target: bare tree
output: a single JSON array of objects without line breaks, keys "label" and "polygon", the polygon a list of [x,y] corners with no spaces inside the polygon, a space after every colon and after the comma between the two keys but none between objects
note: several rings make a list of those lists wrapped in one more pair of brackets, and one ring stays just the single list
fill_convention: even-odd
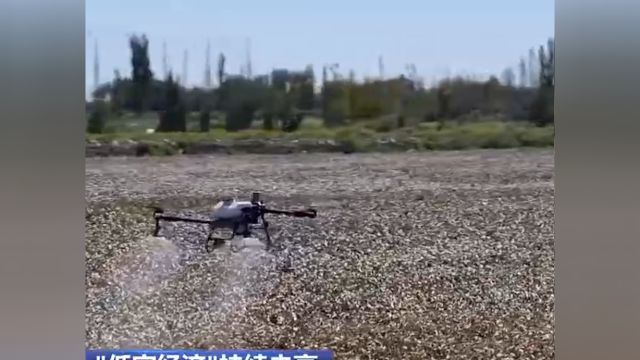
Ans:
[{"label": "bare tree", "polygon": [[163,42],[163,46],[162,63],[163,78],[166,80],[169,74],[167,52],[167,46],[166,42]]},{"label": "bare tree", "polygon": [[382,56],[379,56],[378,60],[379,76],[381,80],[384,80],[384,64]]},{"label": "bare tree", "polygon": [[183,53],[183,70],[182,75],[181,84],[186,87],[187,86],[188,76],[188,50],[185,49]]},{"label": "bare tree", "polygon": [[210,41],[207,41],[207,44],[205,58],[205,67],[204,82],[205,88],[209,89],[212,85],[211,63],[210,62]]},{"label": "bare tree", "polygon": [[251,48],[251,39],[247,37],[246,42],[246,64],[245,69],[247,79],[252,77],[252,69]]},{"label": "bare tree", "polygon": [[524,58],[521,58],[519,65],[520,77],[520,86],[522,87],[526,87],[528,82],[527,74],[527,70],[526,63]]},{"label": "bare tree", "polygon": [[504,84],[505,85],[511,87],[515,86],[515,80],[516,76],[514,70],[510,67],[506,69],[505,69],[502,74],[502,80]]},{"label": "bare tree", "polygon": [[99,63],[98,42],[99,41],[95,40],[94,49],[94,75],[93,73],[94,79],[94,91],[98,88],[100,84]]},{"label": "bare tree", "polygon": [[535,88],[538,84],[539,74],[538,70],[536,54],[534,48],[529,49],[529,85]]},{"label": "bare tree", "polygon": [[219,87],[223,84],[225,77],[225,67],[226,59],[224,54],[220,52],[218,60],[217,73]]}]

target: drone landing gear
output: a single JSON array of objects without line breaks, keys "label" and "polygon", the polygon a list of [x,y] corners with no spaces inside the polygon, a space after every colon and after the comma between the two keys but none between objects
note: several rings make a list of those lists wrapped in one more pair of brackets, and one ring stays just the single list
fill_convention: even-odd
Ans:
[{"label": "drone landing gear", "polygon": [[210,227],[209,233],[205,242],[205,250],[209,253],[213,251],[215,249],[220,247],[227,241],[229,241],[233,239],[235,235],[235,228],[231,236],[228,238],[215,237],[214,232],[217,228],[212,226],[213,227]]},{"label": "drone landing gear", "polygon": [[[244,238],[252,238],[253,236],[252,230],[263,230],[265,234],[265,250],[270,250],[272,243],[269,231],[269,224],[263,216],[261,218],[261,224],[251,227],[247,225],[245,231],[238,231],[240,225],[236,224],[233,229],[231,236],[227,238],[215,237],[214,232],[217,228],[213,226],[210,228],[208,236],[205,243],[205,249],[209,254],[215,249],[221,247],[225,242],[234,240],[235,236],[240,236]],[[233,246],[232,244],[231,249],[233,252],[237,252],[241,250],[241,247]]]},{"label": "drone landing gear", "polygon": [[263,213],[260,217],[260,223],[262,223],[251,227],[246,232],[242,234],[245,237],[252,237],[251,229],[252,230],[263,230],[265,235],[265,241],[264,239],[265,246],[265,250],[270,250],[272,244],[270,235],[269,230],[269,225],[268,221],[264,218],[264,214]]},{"label": "drone landing gear", "polygon": [[269,231],[269,224],[264,217],[264,213],[260,218],[262,223],[253,229],[261,229],[264,231],[265,235],[265,250],[270,250],[272,243],[271,244],[271,239]]}]

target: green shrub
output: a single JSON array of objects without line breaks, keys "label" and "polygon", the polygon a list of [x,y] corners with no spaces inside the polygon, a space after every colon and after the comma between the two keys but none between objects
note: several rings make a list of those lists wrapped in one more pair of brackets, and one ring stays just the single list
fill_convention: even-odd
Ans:
[{"label": "green shrub", "polygon": [[452,136],[442,136],[437,138],[435,145],[435,150],[460,150],[473,148],[472,144],[469,143],[468,139]]},{"label": "green shrub", "polygon": [[203,132],[209,132],[210,128],[210,113],[208,110],[204,109],[203,110],[200,115],[199,121],[200,125],[200,131]]},{"label": "green shrub", "polygon": [[405,117],[403,115],[399,115],[397,119],[397,127],[400,128],[401,128],[405,127],[406,122],[405,121]]},{"label": "green shrub", "polygon": [[95,101],[94,108],[90,114],[87,125],[87,132],[91,134],[98,134],[103,133],[106,125],[107,119],[109,115],[109,110],[107,105],[102,101]]},{"label": "green shrub", "polygon": [[263,129],[269,131],[274,129],[274,122],[273,115],[270,113],[265,113],[263,117]]},{"label": "green shrub", "polygon": [[550,147],[554,145],[554,136],[555,134],[554,127],[549,126],[547,127],[531,127],[524,129],[520,129],[515,133],[518,138],[521,146],[532,147]]},{"label": "green shrub", "polygon": [[250,128],[256,108],[255,105],[248,102],[244,102],[237,106],[232,107],[227,111],[225,119],[225,129],[230,132],[233,132]]},{"label": "green shrub", "polygon": [[397,118],[391,117],[384,117],[380,118],[367,120],[362,120],[356,123],[356,127],[367,129],[377,133],[387,133],[392,131],[396,128],[397,122]]},{"label": "green shrub", "polygon": [[178,149],[168,144],[162,143],[154,143],[149,146],[149,155],[156,156],[168,156],[175,155],[178,153]]},{"label": "green shrub", "polygon": [[334,139],[345,147],[345,152],[349,152],[362,151],[369,147],[375,139],[375,133],[369,129],[352,126],[350,127],[344,127],[340,128],[335,132]]},{"label": "green shrub", "polygon": [[483,138],[479,138],[481,148],[497,149],[506,148],[512,148],[520,146],[520,144],[516,136],[512,133],[508,131],[501,131],[501,132],[489,135]]},{"label": "green shrub", "polygon": [[[167,139],[175,143],[191,143],[216,140],[273,139],[280,138],[291,140],[300,139],[312,139],[333,140],[344,147],[345,152],[366,151],[374,150],[378,151],[412,149],[439,150],[456,150],[480,148],[510,148],[522,146],[533,147],[552,147],[554,143],[554,126],[538,127],[528,122],[509,123],[494,121],[487,121],[462,124],[451,122],[438,131],[437,123],[423,123],[384,133],[379,132],[375,125],[389,121],[393,122],[395,117],[388,118],[359,122],[353,125],[331,128],[322,126],[302,127],[293,132],[285,132],[279,129],[270,131],[259,128],[236,131],[227,131],[216,127],[207,132],[171,132],[147,134],[143,132],[107,132],[88,134],[87,138],[101,141],[122,140],[126,139],[150,141],[163,144],[149,150],[150,153],[161,154],[170,154],[177,149],[165,149],[163,141]],[[378,140],[384,138],[396,139],[393,143],[381,144]],[[167,145],[172,148],[177,146]]]}]

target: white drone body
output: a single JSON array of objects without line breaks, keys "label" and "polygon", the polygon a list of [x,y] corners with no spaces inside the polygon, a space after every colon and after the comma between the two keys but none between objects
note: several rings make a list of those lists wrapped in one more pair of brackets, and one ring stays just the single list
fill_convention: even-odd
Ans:
[{"label": "white drone body", "polygon": [[234,199],[229,199],[218,202],[214,207],[211,214],[213,218],[223,220],[230,220],[237,219],[241,218],[242,214],[244,208],[249,208],[254,205],[249,201],[238,201]]},{"label": "white drone body", "polygon": [[[214,207],[211,214],[212,219],[216,220],[215,227],[219,228],[234,229],[234,235],[232,236],[244,234],[249,229],[250,225],[248,223],[241,221],[243,218],[243,210],[255,206],[256,204],[249,201],[238,201],[235,199],[225,199],[225,200],[218,202]],[[253,238],[253,236],[245,236],[242,238]]]}]

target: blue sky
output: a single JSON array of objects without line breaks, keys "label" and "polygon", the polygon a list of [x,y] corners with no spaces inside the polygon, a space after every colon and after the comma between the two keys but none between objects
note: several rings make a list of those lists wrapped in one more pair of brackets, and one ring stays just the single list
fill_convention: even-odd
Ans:
[{"label": "blue sky", "polygon": [[345,74],[352,68],[358,77],[365,75],[376,76],[378,72],[378,56],[383,55],[386,76],[403,73],[407,63],[415,63],[418,73],[428,82],[448,74],[471,73],[480,75],[499,74],[507,67],[516,67],[521,56],[526,56],[529,48],[543,44],[554,35],[554,0],[385,0],[325,0],[320,2],[299,0],[235,0],[231,1],[205,0],[86,0],[86,83],[89,90],[93,85],[94,44],[98,42],[101,82],[111,81],[115,68],[128,75],[130,71],[127,35],[133,33],[146,33],[150,41],[150,54],[153,70],[158,76],[162,75],[162,44],[166,41],[170,65],[178,75],[182,74],[182,57],[186,48],[189,55],[187,81],[190,86],[203,84],[206,44],[210,39],[213,67],[219,52],[225,52],[228,72],[237,73],[245,59],[245,39],[250,38],[253,73],[264,73],[275,67],[301,69],[311,63],[319,77],[322,64],[339,63],[341,72]]}]

